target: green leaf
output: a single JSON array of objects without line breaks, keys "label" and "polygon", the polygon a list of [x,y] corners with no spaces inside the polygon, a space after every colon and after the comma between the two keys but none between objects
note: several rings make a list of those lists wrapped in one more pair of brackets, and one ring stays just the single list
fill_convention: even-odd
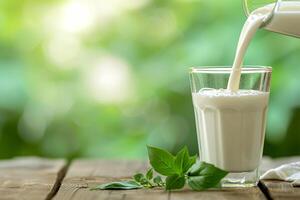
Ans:
[{"label": "green leaf", "polygon": [[175,166],[177,170],[177,171],[179,174],[183,174],[192,166],[189,166],[189,156],[190,158],[187,147],[185,146],[183,149],[178,152],[175,158]]},{"label": "green leaf", "polygon": [[169,175],[166,179],[166,184],[165,189],[167,190],[178,189],[182,189],[180,188],[184,187],[185,183],[185,177],[183,176],[181,176],[177,174],[174,175],[170,176]]},{"label": "green leaf", "polygon": [[211,164],[203,162],[198,162],[191,167],[188,173],[188,178],[187,180],[188,184],[192,189],[197,190],[201,190],[217,186],[220,182],[228,173],[228,172],[218,168]]},{"label": "green leaf", "polygon": [[144,177],[145,176],[141,173],[138,173],[134,175],[133,178],[135,181],[141,183],[141,181]]},{"label": "green leaf", "polygon": [[163,186],[164,184],[163,180],[162,180],[161,176],[156,176],[155,178],[154,176],[153,182],[158,186]]},{"label": "green leaf", "polygon": [[212,175],[222,173],[227,173],[225,174],[229,173],[225,171],[217,167],[216,167],[212,164],[204,162],[196,162],[188,171],[188,176],[208,175]]},{"label": "green leaf", "polygon": [[192,165],[193,166],[195,164],[198,157],[197,155],[193,155],[195,156],[191,156],[189,159],[189,167],[190,169]]},{"label": "green leaf", "polygon": [[207,164],[208,163],[202,162],[198,162],[196,163],[189,169],[187,174],[189,175],[187,176],[195,176],[199,175],[200,172],[205,169],[205,168]]},{"label": "green leaf", "polygon": [[143,177],[140,182],[143,186],[148,186],[146,187],[151,186],[151,184],[149,180],[145,177]]},{"label": "green leaf", "polygon": [[137,182],[132,180],[130,180],[126,181],[112,182],[108,183],[99,185],[91,189],[92,190],[123,190],[138,189],[143,187],[142,185]]},{"label": "green leaf", "polygon": [[[145,177],[145,175],[141,173],[138,173],[134,175],[133,178],[135,181],[139,183],[145,187],[149,188],[153,187],[153,185],[150,180],[152,179],[147,179],[149,178]],[[151,177],[151,170],[152,172],[152,177],[153,175],[153,170],[151,169],[149,170],[148,171],[146,176]]]},{"label": "green leaf", "polygon": [[194,190],[202,190],[210,188],[217,187],[219,185],[220,179],[217,178],[213,176],[191,176],[193,177],[188,177],[187,182],[190,187]]},{"label": "green leaf", "polygon": [[162,149],[150,146],[147,146],[149,159],[152,166],[154,170],[161,174],[166,176],[170,176],[176,174],[177,172],[174,161],[175,161],[175,159],[173,155],[166,151]]},{"label": "green leaf", "polygon": [[146,176],[146,177],[149,181],[150,180],[153,178],[153,169],[151,168],[147,171]]}]

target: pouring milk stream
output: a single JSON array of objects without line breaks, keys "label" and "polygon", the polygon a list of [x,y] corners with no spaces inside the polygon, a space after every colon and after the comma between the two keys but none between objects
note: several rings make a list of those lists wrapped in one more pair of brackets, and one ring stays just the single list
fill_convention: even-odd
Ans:
[{"label": "pouring milk stream", "polygon": [[264,25],[265,29],[281,33],[300,37],[300,1],[278,1],[277,4],[273,3],[257,9],[252,12],[249,16],[247,20],[242,29],[236,51],[236,53],[227,89],[233,91],[237,91],[239,88],[240,77],[243,60],[245,54],[248,46],[252,38],[257,30]]}]

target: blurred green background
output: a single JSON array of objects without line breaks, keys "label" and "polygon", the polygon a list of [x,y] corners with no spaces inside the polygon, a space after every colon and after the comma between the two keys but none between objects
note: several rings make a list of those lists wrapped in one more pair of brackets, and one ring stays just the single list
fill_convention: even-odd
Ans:
[{"label": "blurred green background", "polygon": [[[193,153],[197,153],[197,145],[193,111],[188,78],[188,67],[198,65],[231,65],[240,30],[246,18],[242,8],[242,1],[230,0],[62,0],[0,0],[0,158],[28,155],[55,157],[146,158],[146,144],[160,146],[174,152],[186,144]],[[300,153],[300,71],[300,40],[262,30],[257,33],[247,53],[245,64],[269,65],[273,67],[273,75],[266,141],[264,153],[273,157],[293,155]]]}]

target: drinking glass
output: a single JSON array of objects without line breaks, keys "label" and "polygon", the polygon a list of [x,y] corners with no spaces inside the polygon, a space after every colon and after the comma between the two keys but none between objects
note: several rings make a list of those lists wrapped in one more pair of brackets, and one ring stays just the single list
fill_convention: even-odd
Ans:
[{"label": "drinking glass", "polygon": [[195,117],[200,161],[208,162],[230,173],[222,180],[222,187],[246,187],[255,186],[259,179],[258,168],[262,157],[266,123],[266,118],[272,69],[271,67],[255,66],[244,66],[241,71],[240,88],[238,92],[231,92],[226,89],[231,71],[231,67],[220,66],[220,67],[192,67],[189,72]]}]

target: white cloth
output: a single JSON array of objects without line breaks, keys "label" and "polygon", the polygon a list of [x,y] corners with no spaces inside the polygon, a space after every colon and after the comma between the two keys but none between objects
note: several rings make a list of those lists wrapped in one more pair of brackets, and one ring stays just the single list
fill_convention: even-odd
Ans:
[{"label": "white cloth", "polygon": [[285,164],[273,169],[271,169],[265,172],[260,178],[261,179],[265,179],[281,180],[291,182],[293,186],[300,186],[300,162],[292,162],[294,163]]}]

